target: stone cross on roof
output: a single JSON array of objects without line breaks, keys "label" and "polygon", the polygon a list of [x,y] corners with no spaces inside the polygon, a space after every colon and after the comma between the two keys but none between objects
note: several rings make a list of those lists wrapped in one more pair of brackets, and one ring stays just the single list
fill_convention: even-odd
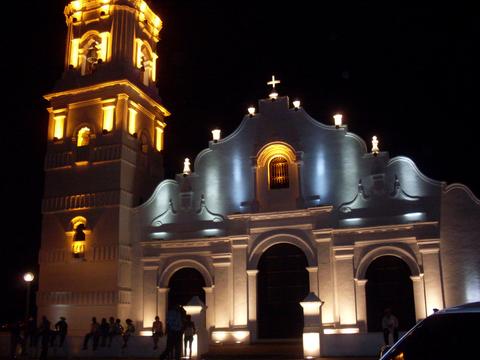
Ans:
[{"label": "stone cross on roof", "polygon": [[280,81],[278,80],[276,80],[274,75],[272,75],[272,80],[268,82],[267,81],[267,85],[272,85],[272,89],[275,89],[275,85],[280,83]]}]

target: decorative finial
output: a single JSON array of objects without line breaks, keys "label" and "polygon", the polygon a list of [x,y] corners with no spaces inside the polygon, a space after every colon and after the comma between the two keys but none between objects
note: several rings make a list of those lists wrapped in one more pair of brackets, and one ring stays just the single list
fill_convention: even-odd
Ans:
[{"label": "decorative finial", "polygon": [[221,130],[219,129],[215,129],[211,131],[212,133],[212,137],[214,142],[218,142],[220,140],[221,134]]},{"label": "decorative finial", "polygon": [[300,100],[297,99],[293,101],[293,105],[295,110],[298,110],[300,108],[301,104]]},{"label": "decorative finial", "polygon": [[252,117],[255,115],[256,110],[254,106],[250,106],[248,109],[249,116]]},{"label": "decorative finial", "polygon": [[377,136],[373,136],[372,139],[372,149],[371,151],[374,156],[377,156],[380,151],[378,146],[379,142],[377,138]]},{"label": "decorative finial", "polygon": [[272,75],[272,80],[268,82],[267,81],[267,85],[271,85],[272,86],[272,90],[270,94],[269,95],[270,99],[275,100],[277,99],[278,95],[278,94],[275,89],[275,85],[280,83],[280,81],[275,79],[275,77],[276,76]]},{"label": "decorative finial", "polygon": [[183,173],[185,175],[189,175],[191,173],[190,162],[189,158],[185,158],[184,162],[184,166]]}]

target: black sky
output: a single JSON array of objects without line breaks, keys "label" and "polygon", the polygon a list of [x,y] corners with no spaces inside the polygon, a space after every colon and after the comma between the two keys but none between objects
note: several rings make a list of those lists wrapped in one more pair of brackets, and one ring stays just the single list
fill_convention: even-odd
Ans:
[{"label": "black sky", "polygon": [[[219,126],[224,136],[232,132],[239,124],[249,105],[268,95],[267,82],[273,73],[282,81],[278,88],[280,94],[300,99],[307,112],[318,121],[331,123],[334,112],[342,111],[349,130],[363,137],[369,146],[372,134],[379,137],[381,150],[389,151],[391,157],[402,155],[410,157],[426,176],[449,183],[462,182],[480,196],[480,176],[477,170],[477,136],[480,72],[479,40],[480,36],[480,15],[462,1],[450,2],[446,5],[409,5],[404,2],[370,1],[230,1],[156,0],[150,2],[165,23],[159,45],[158,88],[164,104],[173,114],[167,121],[165,158],[168,177],[181,170],[184,157],[192,158],[207,145],[212,127]],[[43,160],[46,146],[47,104],[41,96],[51,91],[63,68],[66,28],[63,14],[64,0],[2,2],[3,14],[10,14],[15,25],[2,23],[5,39],[2,59],[4,96],[3,129],[4,169],[2,179],[3,216],[0,255],[2,288],[7,289],[2,299],[7,305],[0,308],[0,321],[22,315],[25,297],[21,274],[27,270],[37,270],[37,254],[40,242],[41,200],[43,189]]]}]

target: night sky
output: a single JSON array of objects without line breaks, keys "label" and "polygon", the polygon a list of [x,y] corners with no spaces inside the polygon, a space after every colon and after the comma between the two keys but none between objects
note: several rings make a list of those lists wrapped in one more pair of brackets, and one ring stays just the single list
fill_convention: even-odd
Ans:
[{"label": "night sky", "polygon": [[[459,182],[469,186],[476,195],[480,196],[480,176],[477,167],[478,138],[474,130],[480,120],[478,107],[480,76],[480,16],[461,1],[441,4],[408,6],[406,2],[368,1],[230,1],[156,0],[149,3],[165,23],[158,49],[158,87],[164,106],[172,112],[165,134],[165,158],[167,178],[181,171],[184,157],[192,158],[207,145],[214,127],[221,128],[223,137],[232,132],[240,123],[249,105],[268,95],[269,88],[266,84],[273,74],[282,81],[277,90],[281,94],[300,99],[305,110],[318,121],[331,125],[334,112],[342,112],[349,129],[363,138],[369,146],[372,135],[379,136],[381,150],[389,151],[391,157],[402,155],[410,157],[426,176],[449,183]],[[4,41],[2,53],[3,125],[2,147],[4,152],[2,184],[3,204],[0,277],[4,306],[0,308],[0,322],[22,316],[25,304],[25,286],[20,278],[26,270],[38,271],[37,256],[40,242],[41,202],[43,187],[43,161],[46,147],[47,103],[41,96],[51,91],[63,70],[66,30],[63,11],[66,1],[20,1],[2,3],[2,12],[14,21],[14,27],[2,22]]]}]

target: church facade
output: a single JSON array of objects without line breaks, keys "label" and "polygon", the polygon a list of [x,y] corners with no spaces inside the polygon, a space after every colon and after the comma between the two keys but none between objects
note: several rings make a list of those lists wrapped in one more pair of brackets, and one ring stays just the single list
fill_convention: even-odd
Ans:
[{"label": "church facade", "polygon": [[206,325],[211,343],[232,343],[301,337],[304,319],[299,302],[312,292],[322,300],[321,315],[322,331],[325,336],[348,336],[359,341],[369,333],[378,331],[383,309],[391,307],[404,330],[437,309],[480,300],[480,202],[466,186],[432,180],[421,173],[412,160],[402,156],[391,158],[374,143],[373,148],[342,125],[326,125],[312,118],[298,104],[292,105],[287,97],[276,94],[275,80],[269,97],[259,101],[257,110],[252,108],[232,134],[209,142],[208,148],[198,154],[191,169],[188,163],[175,180],[164,180],[162,166],[163,132],[169,112],[162,104],[155,86],[155,49],[162,23],[145,2],[136,0],[72,1],[65,9],[68,28],[65,73],[53,92],[45,96],[50,103],[49,142],[46,156],[42,240],[40,255],[40,287],[37,299],[40,314],[53,318],[68,317],[73,334],[84,334],[91,317],[133,318],[139,329],[149,330],[156,314],[164,322],[169,304],[186,304],[192,296],[199,296],[206,305]]}]

